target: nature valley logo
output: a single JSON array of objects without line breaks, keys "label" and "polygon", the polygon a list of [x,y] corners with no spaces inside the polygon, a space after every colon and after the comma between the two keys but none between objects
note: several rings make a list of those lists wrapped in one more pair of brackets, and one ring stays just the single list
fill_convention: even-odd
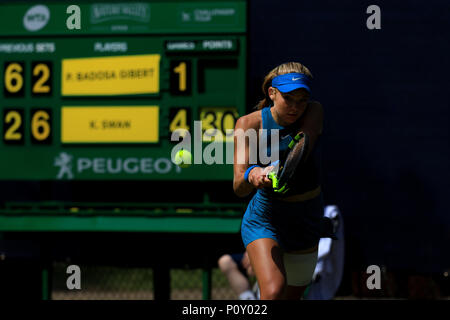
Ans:
[{"label": "nature valley logo", "polygon": [[144,23],[148,23],[150,20],[150,5],[145,3],[102,3],[100,4],[92,4],[91,9],[91,23],[96,24],[108,21],[124,20],[135,21]]}]

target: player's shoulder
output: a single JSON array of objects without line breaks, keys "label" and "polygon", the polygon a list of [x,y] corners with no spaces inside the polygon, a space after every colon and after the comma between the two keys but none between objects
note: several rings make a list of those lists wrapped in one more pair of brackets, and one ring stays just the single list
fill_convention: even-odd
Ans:
[{"label": "player's shoulder", "polygon": [[322,119],[324,115],[324,110],[322,104],[318,101],[309,101],[307,109],[305,113],[306,114],[306,118],[315,119]]},{"label": "player's shoulder", "polygon": [[308,108],[315,111],[319,112],[323,112],[323,108],[322,104],[318,101],[313,100],[308,103]]},{"label": "player's shoulder", "polygon": [[311,101],[308,103],[308,107],[303,118],[302,123],[304,125],[312,130],[311,132],[317,132],[318,135],[322,134],[323,128],[323,123],[324,115],[323,108],[321,103],[317,101]]},{"label": "player's shoulder", "polygon": [[236,128],[249,129],[247,128],[259,129],[261,124],[261,110],[258,110],[243,116],[239,118],[238,119],[236,123]]}]

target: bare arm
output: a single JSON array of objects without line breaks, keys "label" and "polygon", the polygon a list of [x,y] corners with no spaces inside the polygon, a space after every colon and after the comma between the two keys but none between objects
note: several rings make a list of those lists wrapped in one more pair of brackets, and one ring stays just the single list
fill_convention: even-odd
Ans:
[{"label": "bare arm", "polygon": [[313,148],[318,138],[322,134],[323,126],[323,108],[321,104],[316,101],[310,102],[310,104],[304,116],[304,119],[301,126],[302,131],[306,133],[309,137],[309,141],[308,156]]},{"label": "bare arm", "polygon": [[258,115],[256,112],[240,118],[236,122],[234,137],[234,173],[233,188],[236,195],[240,197],[244,197],[250,194],[254,188],[262,188],[271,185],[271,181],[266,177],[267,168],[256,167],[250,171],[248,182],[244,179],[245,171],[250,167],[249,160],[249,150],[257,150],[257,148],[249,148],[249,137],[244,133],[248,130],[254,130],[258,133],[260,119],[258,119]]}]

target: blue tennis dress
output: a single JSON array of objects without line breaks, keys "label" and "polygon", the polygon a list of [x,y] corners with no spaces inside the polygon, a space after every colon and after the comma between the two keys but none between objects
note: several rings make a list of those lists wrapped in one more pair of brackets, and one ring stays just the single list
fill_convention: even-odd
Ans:
[{"label": "blue tennis dress", "polygon": [[[305,163],[299,172],[296,172],[289,190],[285,195],[276,194],[271,188],[258,189],[249,203],[243,218],[241,226],[241,234],[245,247],[253,241],[262,238],[272,238],[285,250],[292,251],[310,248],[318,244],[321,237],[327,237],[329,228],[328,222],[324,220],[323,214],[324,210],[323,197],[320,188],[320,138],[319,138]],[[268,149],[270,155],[270,129],[280,129],[280,148],[279,153],[281,159],[290,142],[297,132],[295,124],[291,128],[278,125],[274,120],[269,107],[262,108],[262,128],[267,129]],[[282,198],[291,198],[298,195],[310,195],[305,197],[300,196],[298,201],[292,202],[283,201]]]}]

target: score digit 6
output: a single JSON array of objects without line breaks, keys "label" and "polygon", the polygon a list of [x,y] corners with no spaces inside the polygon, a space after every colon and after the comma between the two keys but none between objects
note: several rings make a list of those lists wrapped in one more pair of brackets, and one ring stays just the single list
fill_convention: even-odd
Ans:
[{"label": "score digit 6", "polygon": [[24,81],[23,77],[24,69],[24,62],[4,62],[4,93],[5,97],[23,97],[24,93]]},{"label": "score digit 6", "polygon": [[35,109],[37,110],[32,110],[31,115],[31,141],[35,144],[50,144],[52,139],[51,138],[51,109]]}]

